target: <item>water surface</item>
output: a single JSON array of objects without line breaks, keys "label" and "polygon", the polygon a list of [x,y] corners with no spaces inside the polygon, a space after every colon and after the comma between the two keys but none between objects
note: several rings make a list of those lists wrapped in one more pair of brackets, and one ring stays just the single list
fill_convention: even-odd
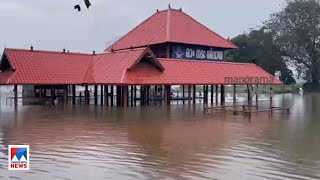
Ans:
[{"label": "water surface", "polygon": [[[47,179],[188,179],[297,179],[320,179],[320,94],[301,95],[278,95],[275,99],[275,105],[290,107],[291,115],[276,113],[271,116],[267,113],[254,115],[249,119],[241,115],[235,116],[230,114],[204,115],[202,105],[197,105],[194,109],[182,104],[174,105],[169,109],[160,106],[141,108],[130,108],[126,111],[122,109],[90,106],[65,107],[55,107],[19,106],[17,111],[12,107],[1,104],[0,111],[0,179],[22,179],[26,180]],[[7,170],[7,147],[11,144],[30,144],[30,171],[20,172]],[[267,106],[268,101],[259,103]]]}]

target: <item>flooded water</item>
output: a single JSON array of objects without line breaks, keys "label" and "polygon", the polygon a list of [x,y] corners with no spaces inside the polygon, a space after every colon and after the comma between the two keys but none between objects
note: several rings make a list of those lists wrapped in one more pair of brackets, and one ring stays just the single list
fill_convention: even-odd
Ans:
[{"label": "flooded water", "polygon": [[[14,111],[12,107],[1,105],[0,112],[0,179],[22,179],[26,180],[47,179],[188,179],[282,179],[320,179],[320,94],[311,94],[309,95],[279,95],[275,99],[273,104],[290,107],[291,115],[275,113],[271,116],[266,113],[254,115],[249,119],[241,115],[235,116],[230,114],[204,115],[202,105],[197,105],[195,109],[182,105],[173,105],[169,110],[162,107],[130,108],[126,111],[118,108],[94,107],[79,106],[66,108],[62,107],[45,107],[29,106],[19,107],[19,111]],[[30,171],[7,171],[8,158],[7,146],[11,144],[30,144]]]}]

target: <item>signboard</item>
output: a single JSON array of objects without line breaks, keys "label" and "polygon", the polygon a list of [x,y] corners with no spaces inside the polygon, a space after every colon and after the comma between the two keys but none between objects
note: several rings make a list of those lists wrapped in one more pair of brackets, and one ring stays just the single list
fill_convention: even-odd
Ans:
[{"label": "signboard", "polygon": [[172,48],[171,54],[171,58],[178,59],[185,59],[204,60],[223,60],[223,56],[224,56],[223,50],[215,48],[209,47],[200,46],[184,45],[173,45]]}]

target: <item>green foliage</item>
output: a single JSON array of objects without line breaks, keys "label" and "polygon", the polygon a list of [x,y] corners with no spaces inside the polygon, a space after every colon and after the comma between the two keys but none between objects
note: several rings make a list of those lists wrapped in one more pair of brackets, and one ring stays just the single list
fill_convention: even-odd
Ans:
[{"label": "green foliage", "polygon": [[265,25],[272,31],[273,37],[281,55],[287,63],[294,65],[299,73],[306,80],[317,86],[319,81],[320,55],[320,4],[314,0],[291,0],[283,10],[272,15],[270,20]]},{"label": "green foliage", "polygon": [[280,71],[281,75],[280,79],[286,84],[293,84],[296,82],[292,76],[292,70],[288,69],[282,58],[276,45],[274,42],[272,32],[268,30],[264,27],[257,30],[253,30],[248,34],[242,34],[235,37],[231,41],[240,48],[237,50],[231,50],[227,52],[226,57],[229,61],[238,62],[253,63],[258,65],[271,74],[275,74],[275,72]]}]

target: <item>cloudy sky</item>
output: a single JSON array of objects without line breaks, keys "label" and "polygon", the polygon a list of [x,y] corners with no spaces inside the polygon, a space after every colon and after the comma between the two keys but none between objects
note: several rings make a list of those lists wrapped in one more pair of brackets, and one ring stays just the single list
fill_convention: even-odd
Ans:
[{"label": "cloudy sky", "polygon": [[260,25],[263,21],[267,20],[270,14],[279,10],[284,6],[285,0],[199,0],[119,0],[91,0],[92,4],[89,10],[85,9],[82,2],[83,9],[80,13],[73,9],[74,5],[79,3],[80,0],[0,0],[0,52],[4,47],[19,48],[29,48],[32,43],[35,49],[56,50],[61,50],[65,48],[71,51],[91,52],[93,50],[100,52],[116,38],[125,34],[141,22],[156,12],[156,9],[166,9],[170,2],[172,8],[178,8],[182,7],[184,11],[211,29],[225,37],[233,37],[248,30],[250,28]]}]

